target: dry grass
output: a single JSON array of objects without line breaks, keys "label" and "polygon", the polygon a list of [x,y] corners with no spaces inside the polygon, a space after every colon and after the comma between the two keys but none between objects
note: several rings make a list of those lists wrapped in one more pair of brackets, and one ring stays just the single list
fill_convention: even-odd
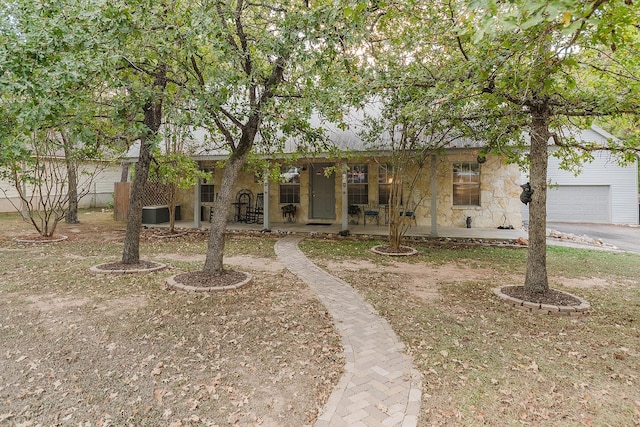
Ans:
[{"label": "dry grass", "polygon": [[[215,295],[188,295],[165,291],[163,284],[167,275],[202,268],[207,237],[194,234],[176,239],[155,239],[145,232],[141,248],[143,258],[168,262],[171,270],[149,275],[123,276],[92,276],[86,273],[89,266],[120,258],[124,224],[114,223],[106,213],[86,212],[79,226],[60,226],[70,239],[53,245],[22,245],[10,239],[32,232],[16,215],[0,215],[0,425],[166,426],[237,425],[299,426],[312,423],[340,374],[343,362],[338,337],[326,312],[308,289],[280,266],[273,253],[274,238],[232,237],[227,244],[226,262],[254,273],[255,282],[247,288]],[[424,375],[420,426],[445,425],[623,426],[640,424],[640,334],[637,323],[640,318],[640,256],[560,248],[549,249],[549,272],[553,286],[585,297],[594,307],[591,315],[581,319],[534,316],[508,308],[491,293],[491,287],[521,283],[527,251],[514,249],[430,247],[421,245],[418,257],[398,259],[376,256],[366,250],[379,242],[307,240],[300,245],[313,260],[354,285],[393,326]]]},{"label": "dry grass", "polygon": [[30,229],[13,215],[0,216],[0,341],[0,425],[165,426],[236,425],[299,426],[312,423],[340,375],[343,363],[340,345],[329,315],[309,290],[284,269],[274,267],[273,239],[248,242],[245,238],[229,239],[228,256],[240,253],[251,255],[259,263],[242,267],[254,273],[254,283],[240,290],[210,295],[188,295],[164,290],[164,279],[175,272],[201,268],[207,239],[196,235],[175,239],[142,238],[141,255],[170,262],[171,270],[145,275],[89,275],[89,266],[120,257],[123,224],[114,224],[106,213],[92,212],[81,215],[82,225],[61,227],[61,232],[70,236],[69,241],[47,245],[20,245],[9,239]]},{"label": "dry grass", "polygon": [[548,426],[568,425],[627,426],[640,424],[640,332],[637,325],[640,314],[640,256],[561,248],[549,248],[549,269],[553,286],[585,297],[593,305],[592,315],[582,318],[569,318],[534,315],[511,309],[496,298],[490,290],[494,287],[510,283],[520,284],[526,256],[525,250],[485,248],[459,248],[455,250],[422,247],[420,256],[411,259],[395,260],[390,265],[373,268],[358,255],[373,243],[349,243],[336,257],[332,242],[304,242],[305,251],[317,262],[330,268],[350,266],[332,270],[359,290],[392,325],[397,334],[403,339],[423,375],[423,398],[420,425],[483,425],[500,426],[523,425]]}]

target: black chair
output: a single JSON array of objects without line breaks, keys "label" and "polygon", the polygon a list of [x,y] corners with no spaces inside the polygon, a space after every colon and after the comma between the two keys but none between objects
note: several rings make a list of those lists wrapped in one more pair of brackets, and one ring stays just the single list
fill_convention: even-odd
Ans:
[{"label": "black chair", "polygon": [[258,193],[256,196],[256,201],[254,207],[247,210],[247,217],[246,221],[250,223],[258,223],[263,221],[264,209],[264,193]]},{"label": "black chair", "polygon": [[407,220],[409,224],[410,227],[412,221],[417,227],[417,219],[414,211],[410,211],[408,210],[406,211],[401,211],[399,215],[401,217],[405,216],[403,217],[407,218]]},{"label": "black chair", "polygon": [[295,222],[296,220],[296,206],[293,204],[288,204],[281,207],[283,220],[286,220],[286,222]]},{"label": "black chair", "polygon": [[232,203],[236,206],[235,222],[247,222],[247,213],[250,209],[252,200],[252,191],[244,189],[238,192],[236,196],[236,202]]},{"label": "black chair", "polygon": [[360,206],[353,204],[348,206],[348,214],[350,218],[348,223],[357,225],[359,223],[359,219],[361,211]]},{"label": "black chair", "polygon": [[364,224],[366,227],[367,219],[368,217],[373,219],[374,218],[375,218],[376,224],[379,225],[379,218],[380,216],[379,207],[373,207],[375,206],[370,204],[365,208],[364,213]]}]

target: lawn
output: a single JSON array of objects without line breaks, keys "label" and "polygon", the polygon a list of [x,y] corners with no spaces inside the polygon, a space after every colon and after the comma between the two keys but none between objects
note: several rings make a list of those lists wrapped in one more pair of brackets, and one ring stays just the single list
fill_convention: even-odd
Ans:
[{"label": "lawn", "polygon": [[593,307],[591,314],[581,318],[534,315],[510,308],[493,295],[491,288],[507,284],[522,284],[526,254],[525,250],[479,247],[458,248],[420,247],[420,255],[409,259],[386,261],[383,265],[365,251],[376,242],[341,243],[337,252],[335,242],[305,241],[302,246],[309,257],[356,287],[390,324],[405,343],[423,377],[423,396],[420,425],[484,425],[499,426],[522,425],[568,425],[627,426],[640,424],[640,334],[638,322],[640,318],[640,255],[551,247],[548,251],[548,269],[552,286],[584,297]]},{"label": "lawn", "polygon": [[[114,222],[108,212],[82,211],[79,225],[60,225],[60,232],[69,236],[67,241],[45,245],[19,244],[12,239],[32,232],[16,214],[0,215],[0,425],[166,426],[233,425],[299,426],[312,424],[341,374],[343,362],[339,338],[327,313],[312,293],[276,260],[273,248],[276,237],[232,235],[228,239],[225,261],[230,267],[252,272],[255,281],[243,289],[208,295],[167,292],[163,282],[169,275],[202,268],[207,236],[198,232],[174,239],[158,239],[147,229],[141,240],[141,258],[169,263],[169,270],[143,275],[90,275],[89,266],[120,259],[125,224]],[[640,318],[640,255],[550,247],[548,261],[551,285],[586,298],[594,308],[589,316],[577,318],[537,316],[511,309],[490,292],[494,286],[522,283],[526,253],[524,249],[417,245],[419,255],[409,258],[380,257],[367,250],[379,242],[317,238],[303,241],[301,247],[313,261],[352,284],[397,331],[424,377],[420,425],[613,425],[640,425],[640,334],[637,323]]]},{"label": "lawn", "polygon": [[300,426],[312,423],[341,374],[343,363],[339,338],[333,328],[332,320],[313,294],[275,261],[274,239],[230,238],[227,247],[227,261],[253,273],[253,283],[239,290],[210,295],[169,292],[164,287],[165,278],[178,272],[202,269],[207,236],[195,233],[175,239],[157,239],[145,230],[141,243],[141,257],[170,264],[169,270],[144,275],[90,275],[89,266],[120,259],[125,224],[112,222],[109,212],[90,211],[81,213],[79,226],[60,225],[60,233],[70,236],[67,241],[45,245],[17,244],[11,238],[32,232],[16,215],[0,215],[0,425],[162,426],[265,425]]}]

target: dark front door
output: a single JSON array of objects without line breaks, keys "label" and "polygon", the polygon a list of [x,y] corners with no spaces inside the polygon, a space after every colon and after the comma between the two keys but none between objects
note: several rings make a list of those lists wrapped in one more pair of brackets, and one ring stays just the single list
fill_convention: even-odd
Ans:
[{"label": "dark front door", "polygon": [[327,177],[326,169],[333,165],[328,164],[311,164],[311,171],[310,183],[311,189],[310,194],[311,218],[318,219],[335,219],[335,173],[332,171]]}]

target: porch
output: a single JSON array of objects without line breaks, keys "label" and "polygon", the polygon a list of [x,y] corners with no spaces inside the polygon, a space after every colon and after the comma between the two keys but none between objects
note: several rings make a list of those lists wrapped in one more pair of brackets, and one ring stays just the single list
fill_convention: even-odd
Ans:
[{"label": "porch", "polygon": [[[474,239],[496,241],[511,241],[520,238],[528,239],[528,233],[521,229],[473,228],[449,227],[437,226],[437,237],[456,239]],[[274,234],[287,234],[292,233],[337,235],[342,229],[341,224],[325,224],[297,222],[271,222],[270,232]],[[388,235],[388,225],[380,225],[370,224],[350,225],[348,229],[351,235],[358,235],[379,236],[383,238]],[[248,231],[258,232],[264,229],[263,224],[259,223],[229,222],[226,229],[231,232]],[[431,237],[431,226],[411,226],[405,235],[410,238],[421,237]],[[193,221],[176,221],[175,228],[186,229],[195,229]],[[149,228],[156,227],[163,228],[168,226],[168,222],[158,224],[143,224]],[[199,229],[209,229],[209,223],[203,221]]]}]

